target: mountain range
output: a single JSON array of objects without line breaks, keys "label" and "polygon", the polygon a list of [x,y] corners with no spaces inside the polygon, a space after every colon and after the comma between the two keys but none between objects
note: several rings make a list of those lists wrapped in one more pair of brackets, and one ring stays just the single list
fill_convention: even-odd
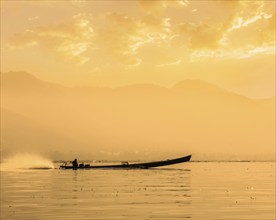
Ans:
[{"label": "mountain range", "polygon": [[206,82],[198,80],[188,80],[182,81],[170,88],[148,84],[131,85],[115,88],[93,87],[68,87],[44,81],[26,72],[10,72],[1,74],[1,143],[3,156],[17,152],[28,151],[46,154],[54,159],[68,158],[79,156],[85,159],[153,159],[168,156],[172,157],[190,153],[196,155],[198,159],[222,157],[240,159],[274,159],[275,147],[275,97],[268,99],[251,99]]}]

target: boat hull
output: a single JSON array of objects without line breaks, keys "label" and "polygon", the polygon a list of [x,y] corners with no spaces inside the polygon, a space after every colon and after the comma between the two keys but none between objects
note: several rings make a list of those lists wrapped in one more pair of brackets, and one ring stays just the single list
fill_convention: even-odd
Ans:
[{"label": "boat hull", "polygon": [[82,166],[76,167],[64,165],[61,165],[60,168],[65,169],[145,169],[157,167],[172,165],[186,162],[190,161],[191,157],[191,155],[189,155],[184,157],[173,159],[163,161],[149,162],[144,163],[128,164],[110,165],[92,166]]}]

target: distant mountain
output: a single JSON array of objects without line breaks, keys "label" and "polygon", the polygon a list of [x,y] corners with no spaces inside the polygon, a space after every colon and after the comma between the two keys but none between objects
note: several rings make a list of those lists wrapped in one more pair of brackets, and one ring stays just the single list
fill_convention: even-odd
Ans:
[{"label": "distant mountain", "polygon": [[204,82],[206,81],[198,80],[186,80],[182,81],[173,86],[173,89],[179,91],[191,91],[198,92],[206,90],[205,91],[221,92],[225,93],[226,91],[223,89],[215,85]]},{"label": "distant mountain", "polygon": [[[1,130],[8,135],[3,135],[3,144],[6,149],[16,149],[24,140],[20,138],[19,129],[15,133],[13,128],[22,128],[26,127],[24,137],[37,136],[39,141],[30,143],[31,148],[41,148],[53,151],[50,145],[61,151],[71,152],[72,156],[83,154],[91,154],[98,158],[125,159],[135,159],[154,158],[158,154],[175,156],[187,153],[206,155],[217,155],[221,154],[234,155],[239,159],[245,155],[250,156],[266,154],[266,158],[274,157],[275,147],[275,97],[267,100],[253,100],[238,94],[232,93],[220,87],[198,80],[187,80],[180,82],[171,88],[167,88],[154,85],[132,85],[116,88],[76,87],[66,87],[40,80],[27,73],[15,72],[1,74],[1,89],[2,107],[14,113],[22,115],[26,119],[14,120],[15,116],[5,113],[4,117],[5,123],[10,126]],[[33,128],[33,121],[39,124],[38,128]],[[74,144],[69,144],[66,139],[73,140]],[[13,146],[11,140],[19,140]],[[47,137],[42,138],[45,133]]]},{"label": "distant mountain", "polygon": [[22,91],[32,93],[35,91],[38,92],[47,92],[51,93],[58,92],[63,88],[63,86],[53,83],[45,82],[26,72],[11,72],[7,73],[1,73],[1,91],[5,93],[6,92],[20,92]]}]

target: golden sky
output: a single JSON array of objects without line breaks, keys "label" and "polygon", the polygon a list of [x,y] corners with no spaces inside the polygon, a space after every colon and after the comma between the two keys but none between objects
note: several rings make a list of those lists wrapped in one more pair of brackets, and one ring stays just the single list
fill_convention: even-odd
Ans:
[{"label": "golden sky", "polygon": [[216,84],[230,90],[250,97],[259,98],[275,96],[275,1],[190,1],[186,0],[164,1],[48,1],[13,1],[1,0],[1,72],[16,71],[27,71],[42,79],[72,86],[120,86],[129,84],[146,83],[157,84],[169,87],[182,80],[189,79],[199,79]]}]

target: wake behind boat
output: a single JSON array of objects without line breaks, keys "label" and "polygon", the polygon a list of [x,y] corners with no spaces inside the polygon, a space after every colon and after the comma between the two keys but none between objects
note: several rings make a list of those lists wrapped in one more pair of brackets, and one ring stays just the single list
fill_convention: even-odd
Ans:
[{"label": "wake behind boat", "polygon": [[122,164],[114,165],[102,165],[96,166],[88,164],[79,164],[79,166],[76,162],[72,161],[73,165],[68,165],[65,163],[66,164],[60,166],[60,168],[65,169],[145,169],[157,167],[172,165],[180,163],[182,163],[190,161],[192,155],[190,155],[183,157],[174,159],[170,159],[162,161],[149,162],[141,163],[136,163],[130,164],[127,162],[123,162]]}]

